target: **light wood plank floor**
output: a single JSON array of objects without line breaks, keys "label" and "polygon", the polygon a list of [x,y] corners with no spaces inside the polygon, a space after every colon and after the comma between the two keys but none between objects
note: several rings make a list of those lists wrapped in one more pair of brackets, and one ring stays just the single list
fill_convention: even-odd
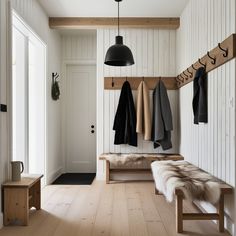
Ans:
[{"label": "light wood plank floor", "polygon": [[[15,226],[9,227],[4,227],[0,232],[0,236],[97,236],[101,235],[105,236],[109,235],[114,236],[169,236],[182,235],[175,232],[175,209],[174,204],[170,204],[166,202],[163,196],[154,195],[154,184],[150,182],[120,183],[106,185],[103,181],[96,181],[90,186],[59,186],[53,185],[45,187],[42,192],[42,211],[32,211],[30,217],[30,224],[26,227]],[[200,235],[215,236],[219,236],[230,235],[226,233],[218,233],[216,225],[209,221],[185,221],[184,226],[185,231],[183,235],[191,235],[196,236]],[[187,213],[192,207],[187,204],[183,205]]]}]

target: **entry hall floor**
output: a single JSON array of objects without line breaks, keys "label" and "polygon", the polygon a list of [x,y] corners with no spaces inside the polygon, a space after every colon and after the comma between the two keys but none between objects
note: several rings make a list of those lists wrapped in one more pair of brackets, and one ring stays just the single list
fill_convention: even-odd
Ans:
[{"label": "entry hall floor", "polygon": [[[101,235],[105,236],[109,235],[114,236],[166,236],[183,235],[175,233],[175,206],[166,202],[163,196],[158,196],[154,194],[154,183],[148,182],[122,183],[118,183],[106,185],[105,182],[95,180],[91,186],[73,186],[51,185],[44,188],[42,192],[42,211],[33,211],[30,216],[29,226],[25,227],[24,226],[4,227],[0,232],[0,236],[97,236]],[[184,235],[208,235],[206,236],[230,235],[226,233],[222,234],[217,231],[217,225],[209,221],[184,221],[184,228],[185,230]],[[184,203],[184,211],[188,212],[192,207]]]}]

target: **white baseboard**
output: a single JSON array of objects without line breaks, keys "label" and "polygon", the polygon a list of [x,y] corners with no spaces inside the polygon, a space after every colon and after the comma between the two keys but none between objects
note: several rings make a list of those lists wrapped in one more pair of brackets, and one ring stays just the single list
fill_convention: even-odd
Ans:
[{"label": "white baseboard", "polygon": [[106,179],[106,175],[103,173],[96,173],[96,180],[104,180],[105,182]]},{"label": "white baseboard", "polygon": [[53,172],[49,174],[48,174],[46,183],[47,185],[50,184],[56,180],[63,172],[63,168],[61,166],[60,168]]},{"label": "white baseboard", "polygon": [[3,226],[3,214],[4,213],[0,212],[0,230]]}]

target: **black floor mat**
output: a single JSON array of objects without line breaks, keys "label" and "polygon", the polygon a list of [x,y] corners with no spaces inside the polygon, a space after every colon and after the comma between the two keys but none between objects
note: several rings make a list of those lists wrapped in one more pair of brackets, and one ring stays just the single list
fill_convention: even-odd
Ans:
[{"label": "black floor mat", "polygon": [[91,185],[96,175],[95,173],[65,173],[58,177],[52,184],[59,185]]}]

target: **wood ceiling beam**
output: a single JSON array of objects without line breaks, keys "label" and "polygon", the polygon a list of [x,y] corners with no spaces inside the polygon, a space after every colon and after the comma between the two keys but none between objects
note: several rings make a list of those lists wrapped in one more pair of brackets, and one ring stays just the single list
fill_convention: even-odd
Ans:
[{"label": "wood ceiling beam", "polygon": [[[117,18],[105,17],[51,17],[49,19],[49,24],[50,28],[55,29],[89,29],[104,28],[117,27]],[[120,28],[148,28],[171,29],[175,29],[179,28],[180,24],[180,18],[164,18],[154,17],[156,18],[150,17],[120,17]]]}]

